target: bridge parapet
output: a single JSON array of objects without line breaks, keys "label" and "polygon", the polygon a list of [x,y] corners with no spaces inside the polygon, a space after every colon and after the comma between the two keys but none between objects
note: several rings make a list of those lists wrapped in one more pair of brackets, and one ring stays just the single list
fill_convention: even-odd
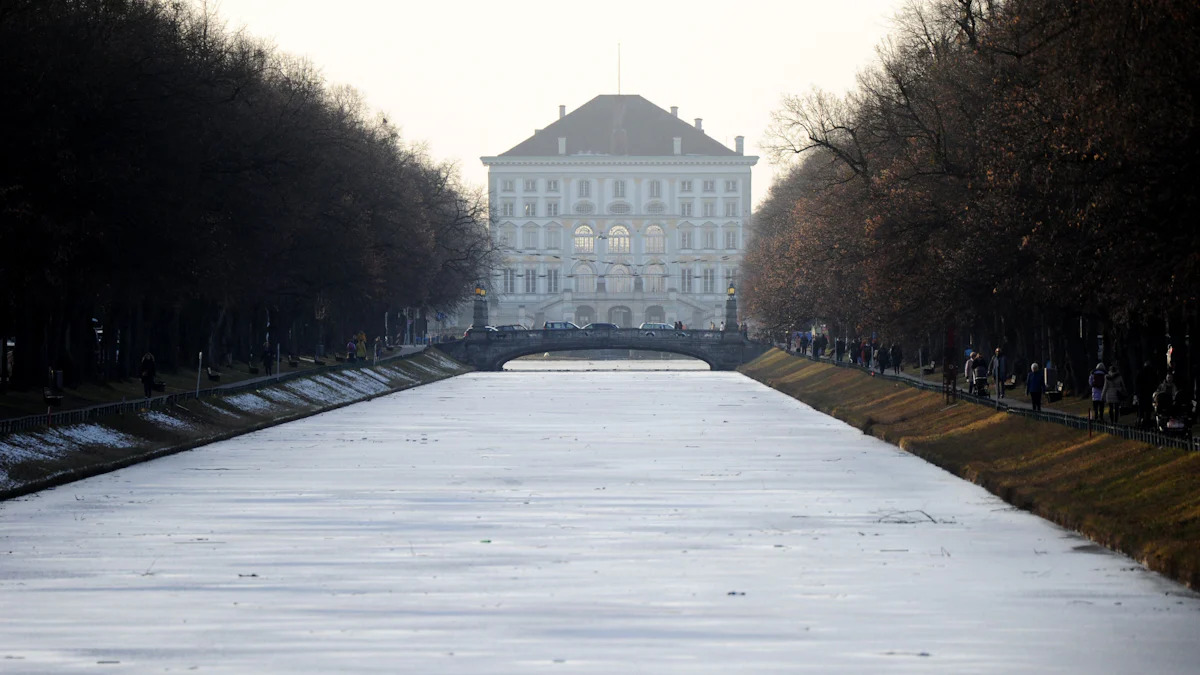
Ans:
[{"label": "bridge parapet", "polygon": [[439,349],[456,359],[480,370],[490,371],[501,370],[507,361],[531,354],[561,351],[624,349],[673,353],[697,358],[706,362],[713,370],[731,370],[761,354],[765,347],[745,340],[738,331],[700,330],[616,329],[497,331],[482,331],[474,328],[465,339],[437,345]]}]

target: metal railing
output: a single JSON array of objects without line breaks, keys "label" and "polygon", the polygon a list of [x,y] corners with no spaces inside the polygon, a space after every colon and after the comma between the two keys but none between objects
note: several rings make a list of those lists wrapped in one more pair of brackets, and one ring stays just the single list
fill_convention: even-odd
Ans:
[{"label": "metal railing", "polygon": [[375,366],[402,360],[421,353],[421,350],[405,354],[394,354],[377,360],[360,363],[337,363],[258,378],[244,382],[193,391],[180,392],[147,398],[137,398],[109,404],[104,404],[81,408],[0,420],[0,436],[28,430],[93,421],[130,412],[147,409],[165,409],[186,401],[222,396],[257,390],[292,380],[316,375]]},{"label": "metal railing", "polygon": [[[1038,411],[1011,405],[993,398],[972,394],[960,389],[956,396],[969,402],[994,408],[999,411],[1092,432],[1103,433],[1160,447],[1167,447],[1190,451],[1200,451],[1200,437],[1186,437],[1139,429],[1131,426],[1108,424],[1085,417],[1054,411]],[[845,360],[839,362],[833,356],[819,358],[809,354],[792,354],[820,363],[871,373],[874,377],[904,384],[915,388],[942,394],[943,384],[927,382],[909,377],[886,373]]]},{"label": "metal railing", "polygon": [[682,340],[690,342],[720,342],[727,333],[721,330],[657,329],[620,328],[618,329],[520,330],[504,331],[489,331],[483,334],[488,341],[509,341],[522,344],[566,342],[570,341],[585,340],[594,342],[641,340]]}]

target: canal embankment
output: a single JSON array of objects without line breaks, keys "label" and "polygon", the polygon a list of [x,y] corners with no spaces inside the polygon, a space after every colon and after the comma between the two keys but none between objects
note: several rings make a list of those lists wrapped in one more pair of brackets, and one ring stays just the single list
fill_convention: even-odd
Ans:
[{"label": "canal embankment", "polygon": [[965,479],[975,482],[1012,504],[1082,534],[1194,589],[1200,587],[1200,453],[1171,449],[1027,418],[963,400],[948,405],[942,395],[864,373],[796,357],[775,349],[739,369],[744,374],[871,435],[891,443]]},{"label": "canal embankment", "polygon": [[0,436],[0,499],[7,499],[215,442],[465,373],[472,370],[435,350],[428,351],[374,366],[341,369],[277,382],[264,382],[223,394],[152,407],[132,407],[125,412],[92,421],[52,426]]}]

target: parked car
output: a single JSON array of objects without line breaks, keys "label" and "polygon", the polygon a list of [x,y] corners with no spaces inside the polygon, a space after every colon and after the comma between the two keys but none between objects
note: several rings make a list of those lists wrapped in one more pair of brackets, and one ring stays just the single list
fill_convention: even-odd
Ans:
[{"label": "parked car", "polygon": [[[484,326],[482,330],[485,332],[498,332],[498,328],[489,325],[488,326]],[[472,327],[467,329],[463,334],[463,338],[467,337],[476,329]]]},{"label": "parked car", "polygon": [[520,331],[529,330],[529,328],[523,325],[517,324],[512,324],[508,325],[501,325],[496,327],[496,330],[501,331]]},{"label": "parked car", "polygon": [[619,326],[613,323],[593,322],[583,327],[583,331],[603,331],[620,330]]},{"label": "parked car", "polygon": [[665,323],[647,322],[640,325],[638,329],[644,331],[644,335],[653,337],[660,334],[663,335],[667,335],[676,330],[675,327]]},{"label": "parked car", "polygon": [[572,322],[566,321],[560,321],[556,322],[546,322],[543,326],[543,330],[579,330],[578,326]]}]

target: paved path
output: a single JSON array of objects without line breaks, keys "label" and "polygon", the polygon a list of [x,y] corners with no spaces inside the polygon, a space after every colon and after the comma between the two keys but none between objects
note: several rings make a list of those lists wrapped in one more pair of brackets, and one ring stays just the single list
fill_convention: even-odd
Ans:
[{"label": "paved path", "polygon": [[1087,673],[1195,674],[1200,658],[1200,597],[1138,565],[1001,501],[977,487],[737,374],[705,372],[510,372],[468,375],[302,420],[0,505],[0,671],[7,673],[81,672],[322,673]]}]

